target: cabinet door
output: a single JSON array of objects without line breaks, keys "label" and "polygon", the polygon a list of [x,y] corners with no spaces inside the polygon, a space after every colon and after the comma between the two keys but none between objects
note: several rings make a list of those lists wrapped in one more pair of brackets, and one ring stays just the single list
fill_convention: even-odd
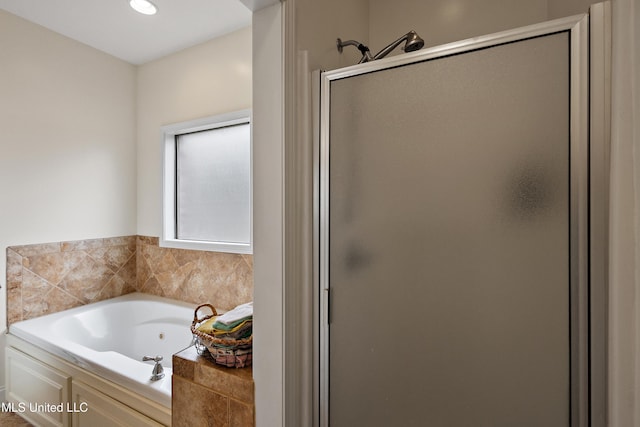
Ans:
[{"label": "cabinet door", "polygon": [[[38,361],[23,353],[11,348],[6,348],[6,362],[7,388],[6,393],[7,401],[14,404],[14,409],[31,422],[40,426],[46,426],[65,427],[70,426],[70,417],[66,409],[69,399],[71,377],[68,375]],[[65,409],[60,412],[59,408]]]},{"label": "cabinet door", "polygon": [[72,403],[70,407],[74,427],[110,427],[149,426],[158,427],[162,425],[127,406],[113,399],[85,384],[74,380],[72,383]]}]

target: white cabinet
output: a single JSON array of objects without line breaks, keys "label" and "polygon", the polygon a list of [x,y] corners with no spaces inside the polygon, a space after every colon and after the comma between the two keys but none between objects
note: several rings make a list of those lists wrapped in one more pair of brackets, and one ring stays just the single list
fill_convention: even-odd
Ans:
[{"label": "white cabinet", "polygon": [[6,369],[6,396],[8,404],[3,404],[3,410],[10,410],[18,413],[36,426],[43,427],[153,427],[171,426],[171,414],[170,409],[129,390],[59,358],[16,337],[8,334],[7,341],[5,365]]},{"label": "white cabinet", "polygon": [[40,426],[70,427],[70,415],[67,410],[67,406],[70,400],[71,377],[24,354],[11,348],[6,348],[6,357],[7,390],[6,391],[7,401],[13,404],[13,409],[31,422]]},{"label": "white cabinet", "polygon": [[161,427],[162,425],[119,402],[83,383],[74,381],[72,383],[72,427],[117,427],[122,426]]}]

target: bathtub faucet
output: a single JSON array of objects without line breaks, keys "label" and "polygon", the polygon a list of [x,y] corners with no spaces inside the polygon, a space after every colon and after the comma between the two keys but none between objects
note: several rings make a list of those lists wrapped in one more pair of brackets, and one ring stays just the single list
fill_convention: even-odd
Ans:
[{"label": "bathtub faucet", "polygon": [[153,357],[149,356],[145,356],[141,359],[144,361],[154,361],[155,363],[152,371],[152,375],[150,378],[151,381],[156,381],[161,379],[165,376],[163,368],[161,362],[164,358],[160,355]]}]

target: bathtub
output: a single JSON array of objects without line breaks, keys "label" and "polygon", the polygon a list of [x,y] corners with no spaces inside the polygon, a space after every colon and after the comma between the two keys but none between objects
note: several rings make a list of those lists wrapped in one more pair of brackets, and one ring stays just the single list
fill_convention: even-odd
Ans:
[{"label": "bathtub", "polygon": [[[102,378],[149,399],[167,408],[171,407],[171,395],[172,355],[186,348],[191,344],[192,336],[189,328],[192,320],[195,305],[141,293],[133,293],[127,295],[12,324],[9,329],[9,334],[19,338]],[[165,378],[155,381],[150,380],[154,362],[143,362],[141,357],[162,355]]]}]

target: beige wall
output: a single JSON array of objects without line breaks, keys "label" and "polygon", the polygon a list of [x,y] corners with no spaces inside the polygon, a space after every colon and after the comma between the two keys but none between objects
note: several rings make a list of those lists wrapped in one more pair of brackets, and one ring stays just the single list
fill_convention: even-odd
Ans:
[{"label": "beige wall", "polygon": [[[344,40],[354,39],[368,46],[373,55],[391,42],[412,29],[416,31],[425,39],[425,47],[430,47],[572,15],[587,12],[592,0],[481,0],[356,0],[348,2],[329,0],[325,1],[297,0],[295,4],[295,38],[297,50],[308,52],[309,69],[336,69],[357,63],[361,55],[355,47],[346,47],[343,53],[339,55],[335,44],[338,37]],[[399,49],[392,54],[402,53]]]},{"label": "beige wall", "polygon": [[369,0],[342,1],[338,0],[326,0],[322,1],[310,0],[297,0],[295,4],[296,45],[298,51],[307,51],[309,55],[309,70],[323,69],[325,70],[339,68],[357,63],[361,56],[358,50],[352,46],[345,48],[342,55],[337,51],[336,42],[337,37],[343,40],[353,39],[367,45],[369,36]]},{"label": "beige wall", "polygon": [[[3,59],[0,69],[0,127],[2,131],[0,165],[2,204],[0,211],[0,246],[2,250],[11,245],[135,234],[135,91],[135,68],[129,64],[0,10],[0,55]],[[1,256],[0,284],[5,287],[5,259]],[[0,306],[5,310],[4,291]],[[4,325],[5,317],[2,313],[0,322]]]},{"label": "beige wall", "polygon": [[243,109],[251,108],[252,102],[252,66],[251,31],[249,27],[146,64],[139,66],[137,92],[137,168],[138,172],[137,234],[149,236],[161,236],[161,200],[162,180],[160,130],[161,126]]},{"label": "beige wall", "polygon": [[[369,46],[373,54],[391,42],[412,29],[425,39],[425,46],[430,47],[519,27],[586,12],[593,1],[587,0],[481,0],[402,0],[398,1],[378,0],[369,0],[370,19]],[[402,52],[398,49],[394,54]]]},{"label": "beige wall", "polygon": [[[400,36],[414,29],[425,41],[425,46],[430,47],[518,27],[546,20],[546,0],[513,0],[509,1],[499,0],[403,0],[399,2],[392,2],[384,0],[370,0],[370,48],[375,53]],[[394,54],[401,53],[399,48]]]},{"label": "beige wall", "polygon": [[[135,234],[136,183],[135,120],[135,67],[129,64],[0,10],[0,127],[2,131],[0,165],[0,250],[0,286],[0,332],[6,328],[5,248],[12,245]],[[4,359],[4,336],[0,335],[0,358]],[[4,384],[4,370],[0,368],[0,384]]]}]

